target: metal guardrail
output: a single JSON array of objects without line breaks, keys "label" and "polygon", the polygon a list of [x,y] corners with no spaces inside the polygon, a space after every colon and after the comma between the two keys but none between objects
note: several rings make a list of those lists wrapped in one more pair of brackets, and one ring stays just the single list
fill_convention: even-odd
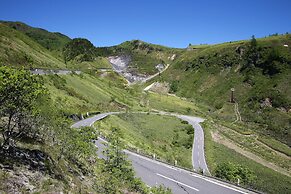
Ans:
[{"label": "metal guardrail", "polygon": [[[170,166],[184,170],[190,173],[196,174],[202,176],[216,180],[224,183],[229,185],[230,186],[241,188],[255,193],[263,194],[263,192],[256,190],[246,185],[242,185],[236,184],[232,182],[228,181],[224,179],[220,179],[220,178],[205,174],[197,172],[192,169],[185,167],[173,164],[166,160],[162,158],[159,158],[156,154],[155,157],[152,155],[150,155],[142,151],[142,149],[138,151],[137,148],[131,147],[127,145],[126,146],[126,150],[127,150],[138,155],[154,160],[167,165]],[[100,133],[97,135],[108,142],[106,136],[105,136]]]},{"label": "metal guardrail", "polygon": [[[184,170],[190,173],[196,174],[202,176],[209,178],[214,179],[221,182],[225,183],[231,186],[237,187],[254,192],[259,194],[263,194],[263,192],[259,191],[245,185],[241,185],[228,181],[224,179],[220,179],[220,178],[205,174],[197,172],[192,169],[183,166],[177,165],[174,164],[176,163],[171,163],[168,161],[162,158],[159,158],[156,154],[155,157],[146,153],[141,150],[137,150],[138,148],[131,147],[127,145],[126,147],[126,151],[127,150],[138,155],[154,160],[167,165],[170,166]],[[100,134],[99,136],[103,139],[107,141],[107,138],[104,136]]]}]

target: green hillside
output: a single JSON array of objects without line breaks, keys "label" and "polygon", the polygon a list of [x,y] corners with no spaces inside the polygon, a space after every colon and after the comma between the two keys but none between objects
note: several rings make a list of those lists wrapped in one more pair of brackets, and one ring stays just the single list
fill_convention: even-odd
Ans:
[{"label": "green hillside", "polygon": [[71,39],[65,35],[62,34],[57,32],[50,32],[44,29],[31,27],[21,22],[14,22],[0,21],[2,23],[12,28],[25,34],[45,48],[52,51],[61,52],[63,48]]},{"label": "green hillside", "polygon": [[5,64],[10,65],[17,67],[23,66],[29,68],[33,67],[54,68],[65,68],[65,64],[58,58],[55,57],[54,54],[45,48],[28,36],[21,32],[9,27],[1,22],[0,23],[0,61],[1,65]]},{"label": "green hillside", "polygon": [[[281,187],[280,179],[287,185],[290,181],[291,112],[291,35],[278,35],[265,38],[238,41],[212,45],[192,45],[185,49],[172,48],[148,43],[138,40],[127,41],[119,45],[108,47],[95,47],[89,40],[81,38],[72,39],[60,33],[55,33],[32,27],[20,22],[10,22],[0,21],[0,84],[1,98],[7,94],[11,95],[24,85],[22,93],[33,86],[43,88],[44,99],[34,99],[34,104],[40,105],[41,113],[32,111],[29,116],[41,116],[41,130],[19,141],[17,149],[24,149],[28,152],[35,150],[48,154],[52,161],[46,161],[45,167],[48,171],[52,168],[56,170],[43,177],[37,187],[41,188],[39,192],[50,192],[50,185],[57,185],[55,192],[62,190],[70,192],[75,189],[81,189],[84,183],[86,192],[93,192],[95,186],[102,185],[102,189],[113,189],[111,193],[132,191],[143,192],[143,185],[138,182],[122,182],[118,174],[111,175],[103,168],[105,164],[99,159],[95,159],[96,169],[91,169],[89,158],[96,157],[90,137],[69,128],[73,120],[101,112],[122,111],[129,113],[110,117],[96,125],[104,134],[111,136],[112,127],[117,127],[124,136],[125,143],[137,149],[143,150],[148,154],[157,153],[163,159],[173,162],[173,156],[179,155],[178,163],[186,167],[190,167],[191,139],[187,135],[186,126],[177,119],[153,115],[149,112],[165,111],[189,115],[200,116],[206,119],[204,123],[206,158],[210,170],[213,176],[219,165],[227,161],[249,167],[258,178],[249,187],[272,193],[284,193],[291,186]],[[156,64],[170,64],[169,68],[151,81],[143,84],[128,85],[125,79],[112,70],[108,57],[126,55],[130,60],[129,67],[132,73],[150,75],[157,72]],[[22,66],[25,69],[36,68],[81,70],[80,74],[30,76],[29,72],[21,71]],[[163,92],[142,90],[152,82],[164,82]],[[5,107],[0,106],[0,124],[7,121],[9,111],[4,113]],[[154,131],[155,126],[163,128],[159,133],[165,133],[166,139],[158,137],[159,130]],[[0,183],[7,181],[5,172],[0,170]],[[248,156],[245,152],[251,153],[262,159],[265,163]],[[234,88],[234,102],[230,102],[231,88]],[[105,183],[110,180],[114,188],[107,188]],[[74,150],[70,152],[67,141],[74,145]],[[2,159],[0,163],[4,165],[8,164],[10,160]],[[24,173],[30,172],[20,165],[20,171]],[[129,114],[138,111],[147,112],[148,114]],[[9,103],[12,97],[8,97],[3,99]],[[17,170],[10,176],[17,177]],[[271,187],[266,183],[270,181],[274,183]],[[103,172],[105,177],[97,178]],[[109,193],[101,189],[99,193]],[[0,143],[5,140],[0,136]],[[21,100],[22,96],[16,92]],[[126,178],[133,178],[133,174]],[[70,184],[77,185],[71,188]],[[18,106],[6,106],[11,108]],[[63,174],[61,178],[56,177]]]},{"label": "green hillside", "polygon": [[173,90],[177,95],[193,99],[206,103],[211,107],[209,114],[220,119],[228,121],[234,121],[233,117],[234,115],[233,105],[229,104],[230,98],[231,88],[235,89],[234,95],[244,122],[250,122],[258,124],[260,128],[258,132],[266,135],[270,135],[283,142],[290,145],[291,139],[291,117],[290,113],[291,105],[291,91],[290,87],[291,81],[290,77],[291,73],[291,49],[285,45],[291,45],[291,35],[281,35],[256,40],[256,44],[252,49],[251,41],[243,41],[197,47],[193,46],[193,50],[183,53],[174,63],[164,75],[163,78],[171,84]]},{"label": "green hillside", "polygon": [[130,57],[130,62],[129,66],[133,69],[138,73],[147,74],[153,74],[157,72],[157,69],[154,67],[158,64],[165,64],[172,63],[172,62],[178,54],[179,54],[183,51],[182,49],[178,49],[166,47],[164,46],[147,43],[139,40],[133,40],[131,41],[127,41],[120,44],[121,45],[114,46],[107,48],[107,55],[126,55]]},{"label": "green hillside", "polygon": [[66,44],[63,50],[64,57],[65,61],[75,60],[78,62],[89,61],[93,61],[95,56],[94,49],[95,48],[93,44],[89,41],[86,39],[76,38]]},{"label": "green hillside", "polygon": [[135,95],[134,90],[125,86],[125,82],[119,75],[114,72],[107,72],[101,76],[98,74],[94,74],[90,75],[88,74],[74,75],[76,74],[68,75],[48,75],[43,77],[45,81],[47,88],[51,91],[52,97],[65,113],[69,115],[78,113],[76,114],[84,113],[92,111],[98,111],[102,112],[111,111],[118,111],[116,110],[124,111],[128,109],[138,109],[139,106],[138,101],[138,97]]}]

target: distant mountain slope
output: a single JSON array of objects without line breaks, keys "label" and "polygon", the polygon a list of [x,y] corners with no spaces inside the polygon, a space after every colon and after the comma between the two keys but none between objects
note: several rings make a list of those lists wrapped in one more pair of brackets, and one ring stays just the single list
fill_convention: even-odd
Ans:
[{"label": "distant mountain slope", "polygon": [[262,39],[247,41],[243,41],[213,45],[193,46],[180,56],[163,76],[171,85],[172,92],[184,97],[192,98],[198,101],[209,104],[213,108],[209,113],[223,120],[232,120],[230,115],[235,114],[230,102],[231,87],[235,89],[234,95],[239,107],[243,121],[247,121],[254,122],[261,126],[259,132],[270,135],[283,142],[287,143],[291,146],[291,80],[291,35],[283,35],[281,36],[274,36]]},{"label": "distant mountain slope", "polygon": [[[60,69],[79,69],[84,71],[89,70],[93,70],[99,68],[111,68],[110,64],[106,58],[97,55],[95,49],[96,49],[88,40],[80,39],[83,41],[75,41],[79,39],[72,40],[63,34],[50,32],[39,28],[34,28],[20,22],[10,22],[0,21],[0,64],[15,66],[19,67],[23,65],[26,68],[37,68]],[[82,44],[85,42],[90,44]]]},{"label": "distant mountain slope", "polygon": [[65,68],[66,66],[60,59],[55,57],[52,52],[51,52],[32,39],[28,36],[23,33],[12,28],[0,22],[0,61],[1,65],[5,64],[7,65],[20,66],[24,66],[28,68],[32,67],[55,68]]},{"label": "distant mountain slope", "polygon": [[3,64],[7,64],[15,66],[20,66],[44,68],[64,68],[73,69],[92,70],[100,68],[108,68],[110,65],[106,58],[110,56],[120,56],[124,55],[130,58],[129,66],[130,72],[136,74],[151,75],[158,72],[155,65],[162,64],[166,64],[170,63],[181,53],[185,51],[184,49],[177,49],[148,43],[138,40],[127,41],[119,45],[108,47],[96,47],[88,40],[81,38],[77,38],[72,40],[68,37],[58,32],[50,32],[44,29],[39,28],[35,28],[21,22],[0,21],[1,26],[0,33],[1,35],[0,50],[3,51],[0,55],[0,62]]},{"label": "distant mountain slope", "polygon": [[94,46],[89,40],[81,38],[76,38],[69,42],[64,46],[63,52],[65,60],[66,61],[75,60],[80,62],[87,61],[93,61],[96,56],[95,48]]},{"label": "distant mountain slope", "polygon": [[[171,65],[161,78],[170,83],[172,92],[180,96],[194,99],[199,102],[205,103],[212,107],[209,113],[223,120],[231,120],[234,111],[229,101],[231,87],[235,89],[234,93],[243,121],[248,121],[256,123],[260,126],[260,132],[272,136],[281,141],[290,145],[291,139],[291,88],[291,35],[276,36],[250,41],[242,41],[213,45],[206,45],[192,46],[187,49],[176,49],[147,43],[139,40],[128,41],[116,46],[95,48],[88,40],[82,39],[71,40],[67,37],[58,33],[51,33],[47,31],[30,27],[22,23],[0,22],[0,63],[15,66],[19,66],[43,68],[57,68],[80,69],[84,71],[95,71],[99,68],[107,68],[111,67],[106,57],[127,55],[130,59],[129,66],[131,72],[149,75],[157,72],[156,65],[160,63]],[[69,61],[64,61],[64,55],[69,54]],[[49,40],[53,43],[41,42],[42,38]],[[48,49],[44,46],[49,45]]]},{"label": "distant mountain slope", "polygon": [[130,70],[139,73],[149,75],[159,71],[154,67],[159,64],[164,64],[171,63],[175,59],[177,55],[183,52],[183,49],[170,48],[164,46],[147,43],[140,40],[133,40],[124,42],[119,45],[106,48],[106,54],[109,55],[127,55],[130,59],[129,67],[132,69]]},{"label": "distant mountain slope", "polygon": [[71,39],[67,36],[57,32],[50,32],[44,29],[31,27],[21,22],[16,22],[0,21],[2,23],[12,28],[25,34],[37,42],[45,48],[49,50],[56,50],[61,51],[62,49]]}]

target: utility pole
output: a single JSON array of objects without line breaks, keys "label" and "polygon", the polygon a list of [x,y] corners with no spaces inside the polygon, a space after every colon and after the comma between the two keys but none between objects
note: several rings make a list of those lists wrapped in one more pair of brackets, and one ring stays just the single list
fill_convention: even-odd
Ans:
[{"label": "utility pole", "polygon": [[231,88],[231,91],[230,102],[233,103],[235,102],[234,97],[234,93],[235,89],[233,88]]}]

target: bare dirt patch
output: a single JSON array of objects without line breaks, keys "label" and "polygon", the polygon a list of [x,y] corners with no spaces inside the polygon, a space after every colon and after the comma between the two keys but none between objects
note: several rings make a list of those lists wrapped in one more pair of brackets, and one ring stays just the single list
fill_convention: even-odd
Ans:
[{"label": "bare dirt patch", "polygon": [[276,165],[265,160],[250,152],[245,150],[237,145],[231,140],[230,140],[223,136],[217,131],[213,132],[212,130],[211,135],[214,141],[227,147],[236,151],[237,152],[250,159],[265,166],[278,172],[287,176],[291,177],[290,172]]}]

